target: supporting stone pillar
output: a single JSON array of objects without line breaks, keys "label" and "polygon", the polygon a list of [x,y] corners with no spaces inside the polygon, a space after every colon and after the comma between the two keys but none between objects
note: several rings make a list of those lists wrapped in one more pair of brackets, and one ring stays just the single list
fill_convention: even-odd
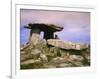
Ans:
[{"label": "supporting stone pillar", "polygon": [[30,44],[35,45],[39,42],[40,38],[40,34],[41,30],[37,28],[33,28],[35,29],[31,29],[30,34],[30,39],[29,37]]},{"label": "supporting stone pillar", "polygon": [[44,34],[44,39],[47,39],[45,40],[50,39],[54,39],[54,32],[50,31],[45,31]]},{"label": "supporting stone pillar", "polygon": [[[44,39],[47,39],[45,40],[50,39],[54,39],[54,32],[60,31],[64,29],[63,28],[55,25],[49,24],[44,24],[40,23],[42,24],[34,23],[36,24],[28,24],[28,26],[24,26],[26,27],[24,28],[31,29],[31,31],[29,41],[31,41],[31,43],[37,43],[36,40],[37,40],[41,37],[39,36],[41,31],[45,32],[44,33]],[[57,36],[56,37],[57,39]]]}]

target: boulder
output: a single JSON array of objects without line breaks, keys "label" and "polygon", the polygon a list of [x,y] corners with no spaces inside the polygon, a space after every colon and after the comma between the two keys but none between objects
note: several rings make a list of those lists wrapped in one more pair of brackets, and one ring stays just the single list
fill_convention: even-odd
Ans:
[{"label": "boulder", "polygon": [[48,30],[53,31],[59,31],[63,30],[63,27],[52,24],[48,24],[40,23],[31,23],[25,26],[25,28],[31,29],[36,28],[40,29],[42,31]]},{"label": "boulder", "polygon": [[36,46],[35,44],[35,48],[41,50],[43,52],[41,53],[45,53],[48,52],[48,48],[47,43],[45,39],[41,39],[41,42],[40,40]]},{"label": "boulder", "polygon": [[41,60],[40,59],[34,60],[35,59],[31,59],[21,62],[21,65],[25,65],[32,64],[41,63]]},{"label": "boulder", "polygon": [[68,50],[72,49],[77,50],[85,49],[89,47],[88,46],[87,44],[82,44],[69,42],[66,42],[59,39],[48,39],[47,41],[48,45],[54,46],[60,48]]},{"label": "boulder", "polygon": [[83,61],[85,59],[80,55],[70,55],[69,57],[69,61]]},{"label": "boulder", "polygon": [[60,51],[60,49],[56,47],[50,47],[49,50],[49,54],[50,54],[55,57],[60,56],[61,56]]},{"label": "boulder", "polygon": [[21,69],[37,69],[45,67],[43,65],[43,61],[42,63],[41,59],[35,59],[37,60],[31,59],[29,60],[28,60],[21,62]]},{"label": "boulder", "polygon": [[46,63],[48,62],[48,59],[46,55],[44,54],[40,54],[40,57],[43,62]]},{"label": "boulder", "polygon": [[35,60],[36,59],[40,57],[40,55],[41,51],[38,49],[33,49],[31,52],[31,54]]},{"label": "boulder", "polygon": [[60,64],[65,62],[64,58],[60,57],[56,57],[54,58],[49,62],[52,64],[56,64],[54,65],[59,64]]},{"label": "boulder", "polygon": [[27,59],[32,59],[34,57],[30,54],[21,54],[20,59],[22,61],[29,60]]}]

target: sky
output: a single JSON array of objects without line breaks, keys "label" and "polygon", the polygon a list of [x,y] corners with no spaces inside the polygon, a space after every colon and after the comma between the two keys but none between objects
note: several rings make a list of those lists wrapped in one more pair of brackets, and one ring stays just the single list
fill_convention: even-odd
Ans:
[{"label": "sky", "polygon": [[[57,34],[60,39],[64,41],[68,41],[82,43],[88,43],[89,45],[90,41],[90,13],[88,12],[84,12],[68,11],[56,11],[50,10],[52,11],[48,10],[42,10],[26,9],[21,9],[20,12],[20,40],[21,44],[23,44],[27,43],[29,38],[30,32],[30,30],[23,27],[26,25],[30,23],[41,23],[52,24],[60,26],[64,28],[63,30],[59,32],[55,32],[55,34]],[[41,38],[43,35],[44,34],[41,34]]]}]

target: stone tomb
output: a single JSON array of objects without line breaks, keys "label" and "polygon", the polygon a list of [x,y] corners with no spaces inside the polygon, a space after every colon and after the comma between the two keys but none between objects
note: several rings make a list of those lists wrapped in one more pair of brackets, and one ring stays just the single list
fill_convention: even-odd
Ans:
[{"label": "stone tomb", "polygon": [[30,39],[32,42],[32,39],[34,43],[34,37],[37,38],[39,38],[41,32],[44,32],[44,37],[43,38],[47,40],[48,39],[54,39],[54,32],[61,31],[63,30],[63,27],[58,26],[51,24],[43,24],[36,23],[32,24],[28,24],[26,27],[25,25],[25,28],[30,29],[31,29],[30,34]]}]

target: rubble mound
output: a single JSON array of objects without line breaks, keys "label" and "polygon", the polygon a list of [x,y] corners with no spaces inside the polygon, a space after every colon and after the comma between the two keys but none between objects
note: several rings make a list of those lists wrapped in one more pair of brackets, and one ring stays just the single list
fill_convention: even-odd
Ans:
[{"label": "rubble mound", "polygon": [[20,52],[21,57],[20,55],[21,70],[22,69],[33,69],[48,68],[57,68],[72,67],[79,67],[90,66],[90,48],[88,44],[82,44],[69,42],[65,42],[58,39],[49,39],[47,40],[43,39],[39,41],[37,41],[39,42],[35,44],[37,45],[31,44],[29,43],[21,47]]}]

